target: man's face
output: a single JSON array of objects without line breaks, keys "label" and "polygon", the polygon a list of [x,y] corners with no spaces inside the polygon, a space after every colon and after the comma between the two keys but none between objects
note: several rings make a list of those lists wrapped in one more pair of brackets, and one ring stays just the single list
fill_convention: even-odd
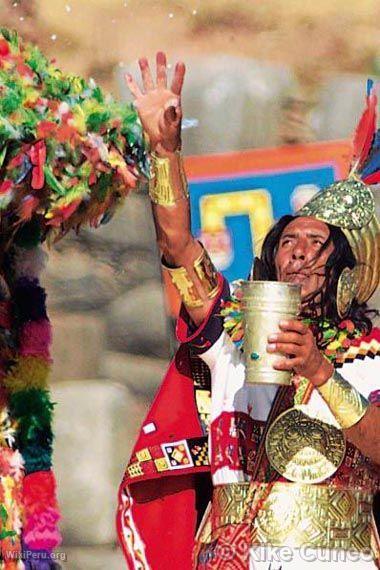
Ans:
[{"label": "man's face", "polygon": [[328,227],[325,223],[310,217],[299,217],[290,222],[285,228],[281,235],[277,252],[275,258],[277,280],[301,285],[301,298],[304,299],[322,287],[325,279],[325,265],[327,260],[334,248],[331,242],[321,254],[320,250],[324,243],[328,240],[330,232]]}]

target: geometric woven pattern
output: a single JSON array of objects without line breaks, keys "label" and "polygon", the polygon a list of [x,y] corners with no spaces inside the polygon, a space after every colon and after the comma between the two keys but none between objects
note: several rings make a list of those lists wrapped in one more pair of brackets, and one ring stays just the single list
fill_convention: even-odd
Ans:
[{"label": "geometric woven pattern", "polygon": [[255,522],[256,542],[260,544],[303,546],[370,552],[371,524],[371,516],[373,496],[367,492],[308,485],[288,485],[284,483],[276,483],[265,504],[258,514]]},{"label": "geometric woven pattern", "polygon": [[254,521],[249,521],[249,514],[252,510],[252,502],[257,494],[261,495],[267,484],[254,483],[250,484],[230,484],[216,487],[213,495],[211,520],[213,524],[211,540],[216,537],[220,528],[229,524],[251,523],[251,545],[265,545],[299,547],[303,546],[365,552],[371,552],[371,519],[373,496],[370,492],[359,490],[350,490],[316,485],[276,482],[260,509]]},{"label": "geometric woven pattern", "polygon": [[196,438],[190,438],[172,442],[168,442],[144,448],[137,451],[132,456],[126,470],[124,480],[129,479],[139,479],[165,472],[175,470],[196,470],[209,466],[208,443],[207,435]]},{"label": "geometric woven pattern", "polygon": [[190,361],[191,373],[194,384],[195,400],[197,411],[204,435],[208,435],[211,410],[211,375],[208,366],[203,362],[199,356],[190,352]]},{"label": "geometric woven pattern", "polygon": [[368,356],[373,358],[377,355],[380,355],[380,341],[376,338],[372,338],[367,341],[361,341],[360,343],[351,345],[346,351],[338,354],[335,361],[335,365],[341,366],[346,362],[351,362],[357,358],[363,358],[368,355]]}]

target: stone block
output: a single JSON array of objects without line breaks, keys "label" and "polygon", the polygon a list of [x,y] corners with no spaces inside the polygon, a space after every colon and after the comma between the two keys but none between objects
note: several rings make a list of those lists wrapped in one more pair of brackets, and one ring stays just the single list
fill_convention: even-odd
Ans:
[{"label": "stone block", "polygon": [[100,370],[101,375],[114,381],[120,382],[126,386],[135,394],[148,400],[153,397],[164,376],[170,362],[165,359],[151,358],[140,355],[127,354],[118,352],[106,351],[102,359]]},{"label": "stone block", "polygon": [[49,251],[49,260],[44,276],[44,284],[49,296],[49,305],[52,310],[69,312],[102,310],[106,305],[130,288],[138,285],[145,280],[159,278],[160,274],[159,254],[155,251],[151,251],[132,249],[110,242],[100,240],[96,241],[89,240],[87,235],[82,235],[61,243]]},{"label": "stone block", "polygon": [[62,549],[66,557],[66,561],[62,565],[63,570],[125,570],[126,566],[126,562],[123,556],[121,549],[113,546],[94,546],[92,547],[86,546],[80,547],[68,547]]},{"label": "stone block", "polygon": [[53,328],[53,347],[52,352],[54,362],[52,372],[52,377],[53,381],[62,380],[78,379],[98,376],[103,350],[105,347],[105,325],[101,317],[95,314],[89,313],[81,313],[77,314],[67,313],[56,313],[52,312],[50,316]]},{"label": "stone block", "polygon": [[93,311],[101,308],[123,292],[123,282],[116,273],[111,264],[104,263],[97,259],[96,254],[92,255],[88,252],[81,251],[80,244],[71,242],[70,247],[59,250],[50,251],[47,268],[44,279],[44,283],[49,296],[49,306],[55,310],[72,311]]},{"label": "stone block", "polygon": [[89,380],[80,382],[72,381],[64,382],[54,385],[52,395],[53,401],[57,402],[54,426],[56,436],[54,462],[58,485],[58,498],[62,512],[62,520],[61,527],[65,545],[106,545],[114,543],[116,539],[115,520],[118,487],[122,477],[123,471],[146,410],[141,405],[124,387],[106,380]]},{"label": "stone block", "polygon": [[83,228],[82,233],[87,238],[97,242],[111,243],[119,246],[150,251],[156,251],[156,245],[154,225],[151,210],[150,202],[147,196],[141,193],[133,192],[128,195],[124,204],[115,214],[111,221],[107,224],[94,229],[88,228]]},{"label": "stone block", "polygon": [[106,316],[108,348],[113,351],[128,352],[137,354],[167,358],[169,354],[168,325],[168,320],[165,312],[162,286],[160,281],[152,280],[130,290],[109,305]]}]

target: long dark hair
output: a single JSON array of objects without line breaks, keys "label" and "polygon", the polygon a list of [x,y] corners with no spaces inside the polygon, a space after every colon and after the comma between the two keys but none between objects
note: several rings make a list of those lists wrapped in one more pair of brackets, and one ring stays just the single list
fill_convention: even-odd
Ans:
[{"label": "long dark hair", "polygon": [[[330,232],[328,240],[323,245],[319,253],[325,250],[329,244],[333,242],[334,248],[327,260],[325,267],[325,282],[323,287],[313,293],[306,299],[307,305],[306,316],[323,320],[329,320],[332,324],[337,325],[341,322],[337,309],[336,295],[339,276],[345,267],[352,269],[355,265],[355,258],[347,239],[340,228],[327,224]],[[296,217],[286,214],[272,228],[267,235],[263,243],[260,267],[260,275],[262,279],[277,280],[275,264],[275,258],[281,236],[285,228]],[[345,317],[353,322],[364,334],[368,334],[372,328],[371,318],[377,312],[369,310],[365,303],[361,304],[354,300]]]}]

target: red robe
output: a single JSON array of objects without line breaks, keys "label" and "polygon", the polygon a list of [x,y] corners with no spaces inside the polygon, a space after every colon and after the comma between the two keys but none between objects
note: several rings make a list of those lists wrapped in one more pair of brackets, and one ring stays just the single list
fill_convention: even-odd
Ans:
[{"label": "red robe", "polygon": [[[181,345],[172,361],[162,384],[146,417],[119,490],[119,505],[117,515],[117,527],[119,539],[130,570],[141,569],[166,570],[170,567],[191,570],[191,557],[197,524],[211,495],[211,484],[206,427],[202,425],[201,401],[210,396],[210,386],[196,384],[191,366],[190,347],[198,353],[208,349],[221,333],[221,318],[212,319],[213,315],[218,315],[221,301],[228,293],[228,283],[219,275],[219,294],[216,298],[204,323],[197,330],[190,332],[185,312],[181,311],[177,326],[177,337]],[[207,325],[207,334],[202,334]]]}]

